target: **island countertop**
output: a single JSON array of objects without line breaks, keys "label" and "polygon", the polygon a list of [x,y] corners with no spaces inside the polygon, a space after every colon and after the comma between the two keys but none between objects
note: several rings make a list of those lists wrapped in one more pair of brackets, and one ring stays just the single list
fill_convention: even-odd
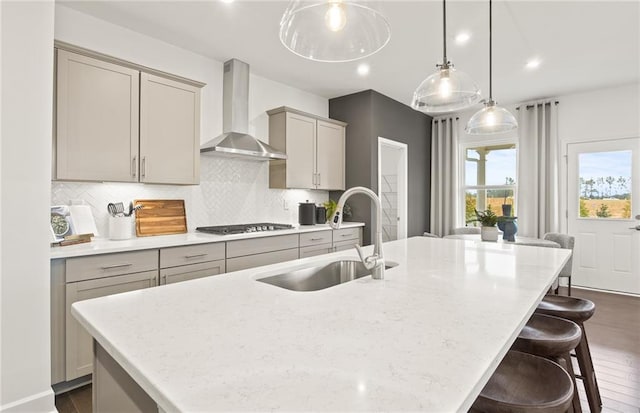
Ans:
[{"label": "island countertop", "polygon": [[312,410],[341,411],[401,410],[443,412],[467,411],[568,258],[569,250],[418,237],[384,244],[385,259],[400,264],[386,272],[384,281],[366,277],[315,292],[296,292],[255,281],[259,278],[346,257],[357,259],[356,253],[342,252],[74,303],[72,313],[95,339],[164,411],[255,411],[274,410],[305,411]]}]

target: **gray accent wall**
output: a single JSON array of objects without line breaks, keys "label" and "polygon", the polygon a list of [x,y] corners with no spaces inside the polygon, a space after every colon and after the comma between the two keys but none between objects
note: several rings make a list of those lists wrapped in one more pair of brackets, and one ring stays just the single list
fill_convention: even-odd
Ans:
[{"label": "gray accent wall", "polygon": [[[373,90],[368,90],[329,100],[329,117],[349,123],[346,130],[346,187],[364,186],[378,192],[377,184],[378,136],[404,143],[408,145],[408,217],[407,236],[415,236],[429,230],[430,200],[431,136],[431,122],[432,118]],[[355,195],[348,202],[352,208],[353,216],[348,220],[366,222],[363,241],[365,245],[371,243],[372,210],[371,203],[365,196]],[[330,198],[337,200],[342,192],[330,192]]]}]

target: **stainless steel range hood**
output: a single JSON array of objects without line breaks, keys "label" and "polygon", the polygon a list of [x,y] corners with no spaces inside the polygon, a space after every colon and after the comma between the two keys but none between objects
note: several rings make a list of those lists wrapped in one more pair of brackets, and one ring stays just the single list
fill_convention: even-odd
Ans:
[{"label": "stainless steel range hood", "polygon": [[261,161],[276,159],[286,159],[287,155],[252,136],[248,134],[249,65],[237,59],[232,59],[224,63],[223,86],[223,134],[203,144],[200,149],[201,154],[234,157],[252,160]]}]

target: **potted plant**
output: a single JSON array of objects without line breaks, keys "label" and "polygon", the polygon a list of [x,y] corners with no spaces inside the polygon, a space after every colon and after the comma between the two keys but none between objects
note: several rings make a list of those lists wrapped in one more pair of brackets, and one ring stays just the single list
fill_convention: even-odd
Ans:
[{"label": "potted plant", "polygon": [[499,233],[496,226],[498,222],[499,218],[490,208],[480,212],[474,209],[476,218],[472,219],[466,222],[479,222],[481,225],[481,239],[484,241],[497,241]]}]

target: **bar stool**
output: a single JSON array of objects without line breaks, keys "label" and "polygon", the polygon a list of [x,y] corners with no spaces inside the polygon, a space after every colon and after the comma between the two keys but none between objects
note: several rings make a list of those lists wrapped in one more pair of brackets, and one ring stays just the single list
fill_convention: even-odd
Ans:
[{"label": "bar stool", "polygon": [[534,314],[529,320],[518,336],[511,349],[547,358],[561,365],[571,377],[574,387],[573,402],[573,413],[579,413],[582,411],[576,385],[575,376],[572,365],[570,352],[576,348],[581,340],[582,334],[580,327],[572,321],[556,317],[539,314]]},{"label": "bar stool", "polygon": [[577,377],[581,379],[585,388],[588,402],[591,412],[595,413],[599,413],[601,410],[602,403],[596,378],[586,333],[584,326],[584,322],[591,318],[595,311],[595,304],[589,300],[572,297],[547,295],[543,299],[536,309],[536,313],[549,315],[567,319],[576,323],[580,328],[582,332],[582,337],[578,345],[575,350],[579,367],[580,373]]},{"label": "bar stool", "polygon": [[471,408],[470,412],[495,413],[564,413],[569,409],[574,391],[573,385],[568,373],[559,365],[544,358],[516,351],[509,351],[483,389]]}]

